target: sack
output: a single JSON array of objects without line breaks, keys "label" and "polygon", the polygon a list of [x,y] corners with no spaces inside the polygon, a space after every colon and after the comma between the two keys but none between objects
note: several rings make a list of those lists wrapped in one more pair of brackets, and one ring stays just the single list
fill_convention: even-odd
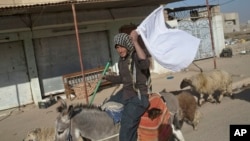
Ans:
[{"label": "sack", "polygon": [[153,109],[159,109],[161,110],[161,114],[153,119],[149,117],[149,113],[147,112],[146,112],[142,115],[138,129],[138,141],[164,141],[169,140],[172,133],[172,130],[170,122],[170,112],[169,112],[165,102],[162,98],[160,94],[157,94],[153,93],[155,94],[150,94],[149,97],[150,106],[149,106],[148,110]]},{"label": "sack", "polygon": [[110,101],[106,103],[101,106],[101,109],[107,112],[109,116],[113,119],[114,123],[119,123],[121,121],[121,117],[123,108],[123,104],[116,102],[114,102]]}]

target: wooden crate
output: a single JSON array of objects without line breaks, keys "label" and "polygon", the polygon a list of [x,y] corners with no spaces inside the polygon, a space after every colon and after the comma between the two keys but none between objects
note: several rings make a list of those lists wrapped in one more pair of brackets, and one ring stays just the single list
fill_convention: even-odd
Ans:
[{"label": "wooden crate", "polygon": [[[66,97],[71,100],[71,96],[70,95],[72,94],[79,98],[84,98],[86,94],[85,93],[83,77],[82,72],[76,72],[74,73],[66,74],[62,76],[64,86],[65,90]],[[91,69],[84,71],[84,75],[86,87],[88,92],[88,95],[90,95],[93,93],[94,89],[93,87],[98,83],[98,81],[101,77],[104,70],[104,67],[101,67],[97,68]],[[105,86],[112,84],[110,81],[102,80],[101,84],[100,82],[100,87]],[[107,72],[110,73],[110,70]]]},{"label": "wooden crate", "polygon": [[[72,88],[75,94],[78,99],[81,99],[86,97],[86,93],[87,91],[87,96],[90,96],[94,91],[97,85],[98,81],[98,79],[95,80],[86,82],[84,87],[84,82],[81,82],[77,84]],[[87,90],[86,92],[85,90],[85,86]]]}]

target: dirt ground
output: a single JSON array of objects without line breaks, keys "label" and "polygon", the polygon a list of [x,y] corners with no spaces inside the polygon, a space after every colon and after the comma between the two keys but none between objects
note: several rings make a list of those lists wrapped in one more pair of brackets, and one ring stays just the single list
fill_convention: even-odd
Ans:
[{"label": "dirt ground", "polygon": [[248,31],[244,31],[229,33],[225,34],[225,37],[228,38],[239,39],[243,39],[247,41],[250,41],[250,30],[246,30]]},{"label": "dirt ground", "polygon": [[[40,109],[34,104],[24,106],[20,107],[2,111],[0,111],[0,131],[1,141],[18,141],[22,140],[29,130],[39,127],[54,127],[54,123],[58,113],[57,114],[56,108],[59,104],[55,104],[45,109]],[[245,80],[248,82],[246,79],[250,77],[250,54],[246,54],[244,55],[236,55],[231,58],[215,58],[217,59],[212,58],[199,61],[195,62],[206,71],[214,68],[215,61],[216,59],[216,64],[218,69],[223,69],[235,75],[233,78],[234,82],[238,84],[240,81]],[[158,92],[165,88],[168,92],[169,91],[179,90],[179,85],[182,79],[195,73],[199,71],[195,66],[191,64],[187,70],[180,72],[176,73],[160,74],[152,74],[153,91]],[[110,96],[113,92],[117,90],[115,86],[103,90],[97,93],[94,100],[94,104],[101,104],[104,99]],[[86,99],[81,99],[79,100],[75,100],[71,101],[67,100],[68,103],[86,103]],[[171,79],[166,79],[170,75],[174,77]],[[234,87],[237,88],[236,84]],[[190,131],[192,130],[190,127]]]}]

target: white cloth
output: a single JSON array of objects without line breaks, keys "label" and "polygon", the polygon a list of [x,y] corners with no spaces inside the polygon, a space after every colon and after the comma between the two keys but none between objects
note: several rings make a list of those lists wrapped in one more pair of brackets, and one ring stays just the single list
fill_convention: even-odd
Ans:
[{"label": "white cloth", "polygon": [[177,29],[168,29],[165,22],[163,12],[164,8],[161,6],[155,10],[137,27],[137,31],[141,36],[146,46],[146,47],[154,59],[161,65],[165,68],[169,69],[173,71],[180,71],[180,70],[185,68],[190,65],[194,59],[196,55],[199,45],[200,41],[201,40],[197,38],[184,31]]}]

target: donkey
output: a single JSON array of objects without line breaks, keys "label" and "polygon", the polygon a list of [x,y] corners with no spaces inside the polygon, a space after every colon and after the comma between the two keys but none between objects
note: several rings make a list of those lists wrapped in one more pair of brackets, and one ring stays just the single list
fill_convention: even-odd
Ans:
[{"label": "donkey", "polygon": [[[114,120],[109,116],[107,112],[101,110],[99,107],[79,104],[75,106],[70,105],[69,108],[65,101],[60,98],[58,98],[61,102],[61,106],[58,107],[57,110],[59,113],[55,123],[56,133],[55,141],[67,141],[65,140],[75,141],[79,138],[84,138],[84,140],[101,141],[119,141],[119,135],[120,123],[114,124]],[[180,129],[178,122],[178,115],[176,110],[178,110],[178,102],[174,105],[168,105],[169,109],[174,111],[170,111],[171,115],[170,119],[171,123],[172,131],[173,135],[170,136],[175,140],[184,141],[184,138]],[[167,96],[169,98],[171,94],[163,93],[163,97]],[[175,98],[177,102],[178,101],[173,94],[172,94],[171,98]]]}]

